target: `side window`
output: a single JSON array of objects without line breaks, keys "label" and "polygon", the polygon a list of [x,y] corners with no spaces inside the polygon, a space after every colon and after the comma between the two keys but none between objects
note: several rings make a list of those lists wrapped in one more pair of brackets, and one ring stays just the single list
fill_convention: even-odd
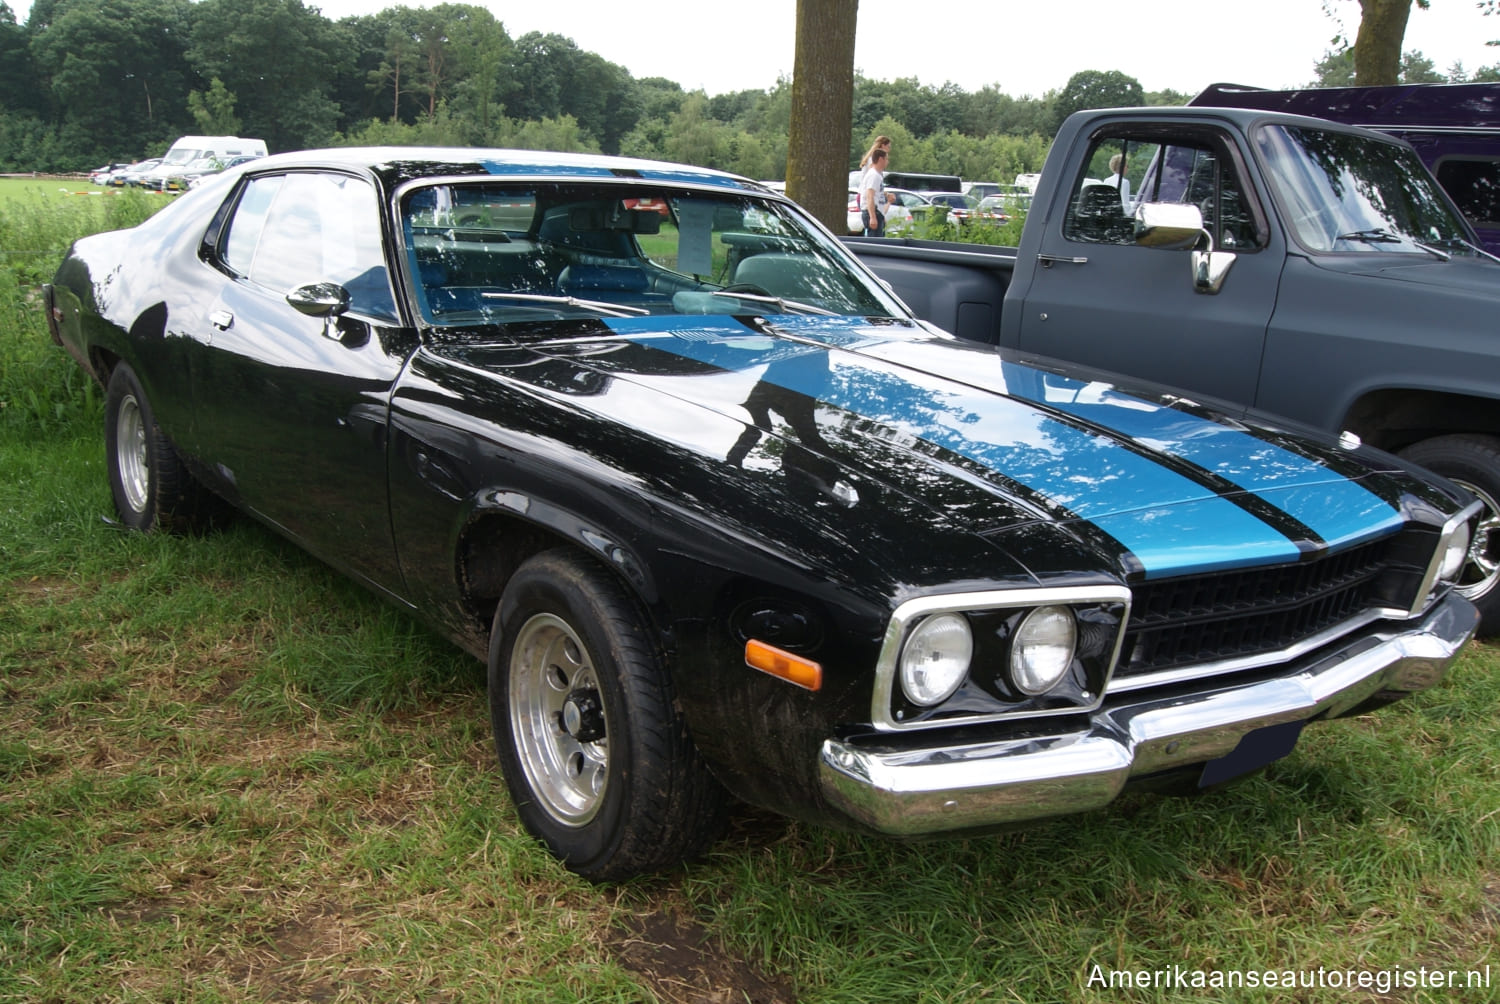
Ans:
[{"label": "side window", "polygon": [[248,185],[237,206],[223,241],[221,256],[224,263],[237,275],[248,276],[271,204],[283,181],[282,176],[256,178]]},{"label": "side window", "polygon": [[335,282],[349,290],[352,311],[394,321],[397,316],[381,246],[377,203],[372,186],[360,179],[334,174],[297,173],[254,180],[246,190],[226,235],[224,260],[234,271],[279,293],[314,282]]},{"label": "side window", "polygon": [[1205,229],[1214,235],[1216,248],[1227,250],[1252,250],[1260,246],[1255,219],[1231,162],[1218,153],[1213,143],[1195,139],[1161,141],[1158,137],[1136,139],[1126,136],[1095,141],[1085,174],[1076,181],[1064,226],[1065,237],[1079,242],[1129,245],[1134,243],[1134,207],[1145,202],[1193,203],[1203,214]]},{"label": "side window", "polygon": [[1473,224],[1491,227],[1500,225],[1500,160],[1487,158],[1451,157],[1442,159],[1437,166],[1436,175],[1438,181],[1454,201],[1463,215]]}]

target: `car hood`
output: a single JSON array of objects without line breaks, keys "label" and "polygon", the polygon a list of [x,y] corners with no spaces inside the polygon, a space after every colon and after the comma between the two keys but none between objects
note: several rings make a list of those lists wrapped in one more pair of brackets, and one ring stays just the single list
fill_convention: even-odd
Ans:
[{"label": "car hood", "polygon": [[1325,270],[1431,287],[1444,293],[1486,301],[1492,311],[1496,299],[1500,299],[1500,263],[1487,259],[1456,256],[1447,261],[1441,261],[1431,255],[1415,252],[1398,254],[1322,256],[1316,259],[1316,264]]},{"label": "car hood", "polygon": [[[744,439],[774,441],[784,464],[794,451],[830,466],[818,475],[832,499],[848,498],[871,480],[921,502],[932,516],[987,537],[1019,558],[1024,529],[1042,523],[1072,525],[1078,538],[1110,548],[1123,569],[1154,577],[1294,561],[1310,550],[1345,547],[1389,532],[1402,522],[1400,488],[1348,451],[1222,420],[1193,404],[1125,393],[1109,383],[1068,376],[898,320],[828,317],[647,316],[605,320],[610,337],[552,340],[532,348],[581,360],[602,377],[665,393],[671,405],[640,396],[624,419],[651,434],[678,443],[697,437],[696,449],[743,468],[752,460]],[[685,429],[683,405],[716,413],[717,445],[701,430]]]}]

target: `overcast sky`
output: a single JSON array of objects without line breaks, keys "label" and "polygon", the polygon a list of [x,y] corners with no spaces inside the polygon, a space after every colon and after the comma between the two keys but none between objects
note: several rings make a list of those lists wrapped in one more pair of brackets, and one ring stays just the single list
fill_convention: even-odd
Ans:
[{"label": "overcast sky", "polygon": [[[856,68],[870,79],[914,78],[933,87],[950,81],[971,92],[993,83],[1005,94],[1040,96],[1082,70],[1121,70],[1149,90],[1173,89],[1191,94],[1216,81],[1280,88],[1306,84],[1334,36],[1358,31],[1358,0],[1169,0],[1138,4],[1117,0],[859,0]],[[795,0],[754,0],[716,4],[695,0],[489,0],[483,3],[514,38],[532,31],[559,34],[642,77],[660,76],[712,94],[771,87],[794,66]],[[1500,62],[1500,50],[1483,44],[1500,36],[1500,17],[1483,17],[1473,0],[1432,0],[1431,10],[1412,9],[1403,49],[1419,50],[1444,72],[1457,60],[1469,71]],[[390,0],[303,0],[331,19],[393,7]],[[30,0],[9,1],[19,20],[25,20]],[[434,7],[434,0],[422,0],[409,6]]]}]

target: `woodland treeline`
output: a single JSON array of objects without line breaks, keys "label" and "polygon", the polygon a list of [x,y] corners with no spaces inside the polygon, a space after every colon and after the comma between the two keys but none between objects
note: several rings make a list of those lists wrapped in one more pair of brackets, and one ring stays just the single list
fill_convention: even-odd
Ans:
[{"label": "woodland treeline", "polygon": [[[685,89],[666,77],[639,78],[558,34],[531,33],[513,38],[486,8],[447,2],[426,8],[392,7],[378,13],[333,20],[295,0],[35,0],[25,24],[0,0],[0,171],[70,171],[157,154],[182,133],[232,134],[264,138],[272,152],[318,146],[383,143],[503,146],[626,154],[698,164],[767,180],[784,177],[792,82],[780,78],[771,88],[713,95]],[[850,146],[851,164],[874,134],[891,134],[900,153],[898,169],[1004,180],[1039,167],[1059,121],[1078,107],[1185,103],[1190,94],[1144,91],[1136,80],[1116,70],[1078,72],[1063,90],[1016,97],[989,86],[975,92],[911,79],[856,80]],[[1349,59],[1331,54],[1314,72],[1334,83]],[[1445,79],[1417,54],[1408,54],[1406,70]]]}]

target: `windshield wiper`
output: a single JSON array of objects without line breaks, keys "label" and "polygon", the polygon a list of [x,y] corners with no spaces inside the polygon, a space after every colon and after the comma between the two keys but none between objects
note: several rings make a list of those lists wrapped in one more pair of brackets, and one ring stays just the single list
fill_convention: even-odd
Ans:
[{"label": "windshield wiper", "polygon": [[648,309],[599,301],[579,299],[571,296],[565,296],[485,291],[480,294],[483,299],[495,299],[510,300],[579,308],[610,316],[620,317],[650,314]]},{"label": "windshield wiper", "polygon": [[1357,241],[1367,243],[1405,243],[1404,239],[1386,229],[1368,229],[1339,235],[1336,239],[1340,241]]},{"label": "windshield wiper", "polygon": [[1477,255],[1499,263],[1500,258],[1483,248],[1470,242],[1466,239],[1461,237],[1450,237],[1430,242],[1434,247],[1452,249],[1461,249],[1470,251]]},{"label": "windshield wiper", "polygon": [[1420,249],[1445,262],[1450,260],[1451,256],[1438,248],[1410,237],[1397,234],[1382,228],[1373,228],[1339,235],[1338,241],[1355,241],[1374,244],[1411,244]]},{"label": "windshield wiper", "polygon": [[768,295],[720,290],[712,290],[711,295],[774,305],[780,313],[794,312],[827,316],[838,316],[835,312],[817,306]]}]

